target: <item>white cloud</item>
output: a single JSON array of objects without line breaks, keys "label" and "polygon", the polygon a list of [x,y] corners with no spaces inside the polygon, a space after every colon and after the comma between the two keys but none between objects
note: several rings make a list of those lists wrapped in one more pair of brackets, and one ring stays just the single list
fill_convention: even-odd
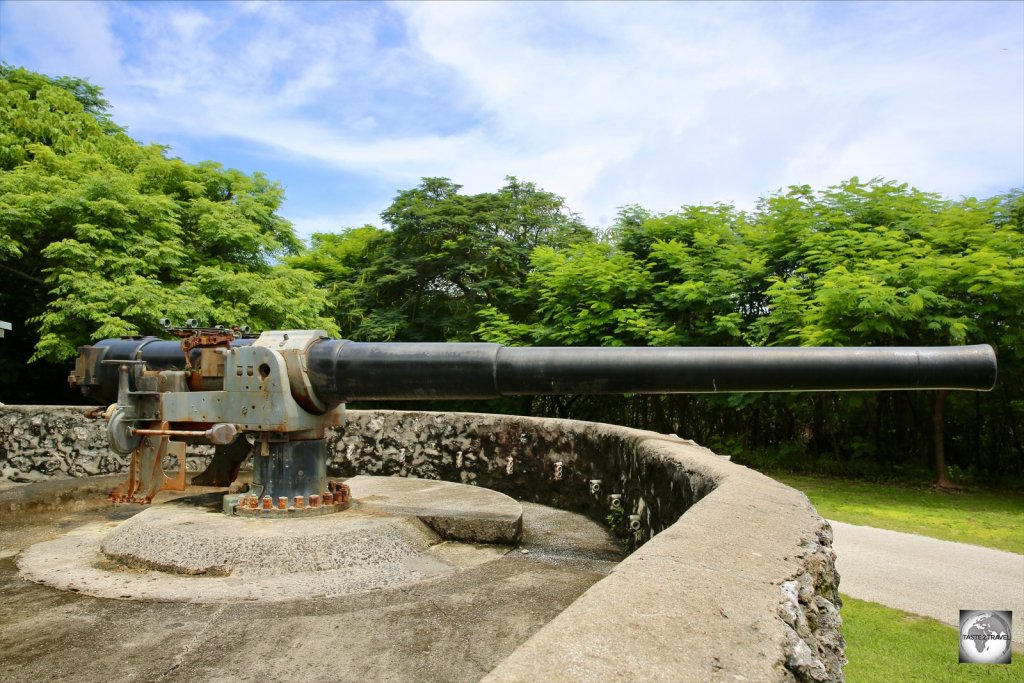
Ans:
[{"label": "white cloud", "polygon": [[112,30],[107,2],[0,2],[0,50],[7,60],[10,53],[19,52],[35,65],[37,70],[56,75],[70,74],[81,77],[87,77],[99,84],[120,78],[121,47]]},{"label": "white cloud", "polygon": [[[608,224],[619,204],[636,203],[661,211],[687,202],[731,201],[749,207],[760,194],[797,182],[821,186],[855,175],[888,177],[949,194],[993,192],[1024,183],[1024,83],[1024,4],[938,3],[420,3],[392,5],[329,3],[68,4],[4,2],[0,8],[20,51],[40,59],[49,73],[87,75],[106,87],[118,119],[143,138],[166,141],[183,135],[190,150],[208,141],[237,140],[273,156],[316,164],[405,189],[424,176],[447,175],[473,192],[496,189],[509,173],[563,195],[592,224]],[[375,213],[353,206],[339,226],[375,221]],[[295,220],[303,233],[322,229],[328,221],[312,216]],[[39,26],[45,43],[32,43]]]},{"label": "white cloud", "polygon": [[[970,192],[980,185],[1024,183],[1021,173],[1021,27],[1010,24],[997,31],[966,32],[948,24],[973,16],[968,6],[901,5],[858,8],[860,26],[832,26],[828,35],[819,35],[821,7],[805,4],[778,6],[692,3],[528,5],[405,4],[419,41],[428,55],[454,68],[480,93],[490,112],[491,144],[480,152],[516,168],[517,173],[563,193],[593,222],[607,223],[618,205],[635,201],[664,211],[684,202],[735,201],[749,206],[761,193],[793,183],[828,184],[853,175],[894,177],[947,193]],[[950,157],[949,150],[964,147],[976,150],[971,168]],[[1010,49],[995,54],[994,42]],[[1010,95],[996,101],[993,90]]]}]

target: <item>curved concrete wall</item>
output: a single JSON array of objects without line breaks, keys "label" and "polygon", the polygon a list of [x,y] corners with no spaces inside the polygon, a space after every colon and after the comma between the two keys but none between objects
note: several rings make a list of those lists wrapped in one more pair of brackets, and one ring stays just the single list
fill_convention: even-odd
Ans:
[{"label": "curved concrete wall", "polygon": [[[330,468],[335,475],[374,474],[445,479],[486,486],[528,500],[579,511],[614,524],[635,551],[488,675],[486,681],[559,680],[685,681],[736,680],[842,680],[844,653],[831,531],[803,494],[676,437],[600,424],[491,415],[350,410],[348,425],[329,436]],[[122,468],[124,460],[104,449],[102,421],[88,420],[77,408],[0,406],[0,471],[5,479],[26,481],[72,475],[98,474]],[[613,510],[611,496],[619,496],[622,513]],[[630,516],[639,528],[629,530]]]}]

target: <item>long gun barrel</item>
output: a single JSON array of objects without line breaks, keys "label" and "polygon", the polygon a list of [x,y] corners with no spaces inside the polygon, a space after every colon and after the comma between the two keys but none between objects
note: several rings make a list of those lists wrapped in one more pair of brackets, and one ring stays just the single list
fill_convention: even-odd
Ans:
[{"label": "long gun barrel", "polygon": [[[513,347],[482,343],[368,343],[318,338],[305,353],[305,370],[315,396],[326,405],[366,400],[489,399],[512,395],[844,391],[949,389],[985,391],[993,387],[998,373],[995,353],[989,345],[938,347]],[[88,382],[78,382],[102,403],[117,399],[117,361],[143,361],[150,370],[183,370],[186,356],[179,343],[149,338],[106,340],[86,349],[96,349]],[[229,344],[234,349],[251,344],[253,340],[235,340]]]},{"label": "long gun barrel", "polygon": [[[482,399],[531,394],[627,394],[955,389],[991,390],[997,374],[995,352],[987,345],[949,347],[791,348],[639,348],[621,347],[521,348],[479,343],[366,343],[329,339],[322,330],[265,332],[257,339],[239,339],[221,328],[167,328],[181,338],[177,343],[151,337],[112,339],[83,347],[69,382],[100,403],[115,403],[108,410],[108,440],[115,451],[133,456],[128,481],[111,495],[116,500],[147,502],[161,489],[183,490],[185,445],[200,439],[218,447],[209,470],[192,481],[221,486],[233,480],[244,457],[255,451],[253,493],[245,502],[230,506],[233,513],[274,514],[306,507],[284,505],[288,501],[342,501],[326,478],[325,428],[342,424],[345,403],[360,400]],[[177,478],[166,478],[159,464],[169,455],[180,462]]]},{"label": "long gun barrel", "polygon": [[949,389],[991,390],[996,378],[996,361],[991,346],[863,348],[785,348],[617,347],[519,348],[494,344],[444,343],[364,343],[324,340],[309,350],[309,374],[315,391],[324,401],[339,402],[362,400],[465,398],[483,399],[514,395],[579,394],[762,392]]}]

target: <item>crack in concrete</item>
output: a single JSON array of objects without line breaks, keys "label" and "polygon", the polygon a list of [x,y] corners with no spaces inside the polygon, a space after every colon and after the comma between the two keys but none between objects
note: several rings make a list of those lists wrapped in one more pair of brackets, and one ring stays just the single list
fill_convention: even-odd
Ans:
[{"label": "crack in concrete", "polygon": [[222,613],[228,608],[229,604],[222,604],[215,611],[205,622],[205,626],[195,632],[190,641],[185,644],[182,649],[176,656],[173,664],[157,678],[154,681],[161,681],[165,680],[177,670],[183,666],[187,657],[200,643],[206,632],[212,628]]}]

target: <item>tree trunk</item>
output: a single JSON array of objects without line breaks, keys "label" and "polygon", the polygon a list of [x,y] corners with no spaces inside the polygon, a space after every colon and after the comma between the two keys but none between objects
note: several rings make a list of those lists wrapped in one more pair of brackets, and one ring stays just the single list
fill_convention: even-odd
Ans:
[{"label": "tree trunk", "polygon": [[933,427],[934,460],[937,474],[937,487],[942,488],[953,488],[952,483],[949,479],[946,464],[944,443],[943,417],[945,400],[950,391],[941,389],[935,391],[932,415]]}]

